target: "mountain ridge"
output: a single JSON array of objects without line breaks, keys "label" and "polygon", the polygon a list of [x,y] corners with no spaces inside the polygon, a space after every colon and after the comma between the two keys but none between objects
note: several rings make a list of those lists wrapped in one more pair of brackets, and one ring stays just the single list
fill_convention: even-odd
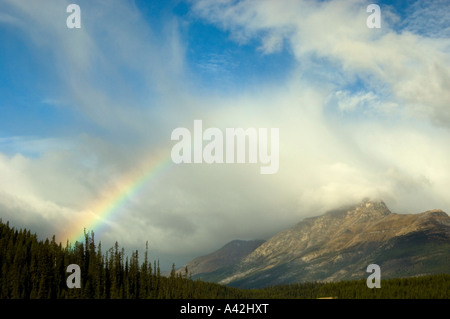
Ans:
[{"label": "mountain ridge", "polygon": [[[292,227],[274,235],[236,263],[225,267],[221,273],[218,267],[210,278],[219,283],[247,288],[255,288],[269,285],[310,281],[332,281],[363,278],[367,276],[366,266],[374,262],[380,265],[383,275],[387,277],[419,275],[426,273],[450,272],[450,217],[441,209],[433,209],[419,214],[400,214],[392,213],[383,201],[365,199],[359,204],[329,211],[321,215],[306,218]],[[207,278],[207,274],[202,274]]]}]

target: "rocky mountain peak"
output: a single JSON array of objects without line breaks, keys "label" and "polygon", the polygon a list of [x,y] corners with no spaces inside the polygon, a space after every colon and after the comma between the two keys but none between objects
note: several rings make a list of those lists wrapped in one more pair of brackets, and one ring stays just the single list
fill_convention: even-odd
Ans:
[{"label": "rocky mountain peak", "polygon": [[448,266],[444,261],[448,259],[448,248],[450,244],[450,217],[439,209],[416,214],[393,214],[382,200],[374,199],[365,199],[358,204],[329,211],[319,216],[306,218],[295,226],[273,236],[234,266],[233,271],[226,271],[219,282],[244,287],[251,287],[302,281],[324,280],[329,281],[363,277],[368,264],[376,262],[384,269],[384,273],[392,276],[430,272],[449,271]]},{"label": "rocky mountain peak", "polygon": [[381,200],[373,200],[365,199],[352,210],[348,211],[347,215],[352,216],[357,215],[361,217],[383,217],[392,214],[388,208],[385,203]]},{"label": "rocky mountain peak", "polygon": [[234,241],[211,254],[197,259],[190,263],[191,269],[201,274],[201,278],[225,284],[247,288],[251,288],[296,282],[349,280],[367,277],[366,269],[368,264],[377,263],[383,270],[383,275],[393,277],[437,273],[450,273],[448,254],[450,247],[450,217],[440,209],[434,209],[422,213],[406,214],[396,214],[391,212],[383,201],[378,199],[365,199],[357,204],[332,210],[317,216],[305,218],[294,226],[276,234],[263,243]]},{"label": "rocky mountain peak", "polygon": [[434,210],[429,210],[424,213],[432,216],[448,217],[447,212],[446,214],[443,210],[439,209],[432,209]]},{"label": "rocky mountain peak", "polygon": [[357,225],[367,225],[370,223],[376,222],[381,219],[391,214],[391,212],[382,200],[363,199],[360,203],[329,211],[320,216],[308,218],[297,224],[297,228],[302,228],[308,224],[321,225],[321,228],[327,228],[327,231],[333,230],[332,232],[337,231],[339,227],[357,227]]}]

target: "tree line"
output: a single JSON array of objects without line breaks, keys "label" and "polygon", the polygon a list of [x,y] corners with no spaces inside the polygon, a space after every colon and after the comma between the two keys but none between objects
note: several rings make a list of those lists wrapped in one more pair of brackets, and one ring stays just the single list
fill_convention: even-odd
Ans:
[{"label": "tree line", "polygon": [[[0,218],[0,299],[60,299],[138,299],[153,298],[157,299],[186,298],[235,298],[244,297],[238,289],[212,283],[191,280],[188,276],[187,268],[184,273],[176,273],[174,264],[170,276],[162,276],[158,261],[149,261],[148,244],[145,252],[143,262],[139,263],[139,254],[137,250],[133,252],[130,257],[125,254],[124,248],[120,248],[117,241],[114,246],[104,252],[101,243],[96,244],[93,232],[85,234],[84,242],[68,243],[64,246],[55,240],[55,235],[52,239],[38,240],[37,235],[25,229],[17,230],[9,226],[9,221],[5,225]],[[75,264],[79,266],[81,271],[81,288],[68,289],[66,280],[70,273],[65,272],[69,264]]]},{"label": "tree line", "polygon": [[[236,299],[275,298],[279,299],[328,297],[347,298],[449,298],[450,284],[450,275],[446,274],[408,278],[389,279],[381,281],[381,289],[368,289],[364,280],[323,283],[318,282],[283,285],[257,289],[240,289],[214,283],[190,279],[187,267],[182,274],[176,271],[173,264],[170,275],[162,276],[158,261],[149,261],[148,243],[141,263],[137,249],[128,257],[116,241],[114,246],[104,251],[100,243],[95,242],[93,232],[85,233],[84,242],[66,243],[65,247],[55,241],[55,235],[52,239],[38,240],[37,235],[25,229],[18,230],[4,223],[0,220],[0,299],[174,299]],[[69,275],[66,271],[69,264],[77,264],[81,271],[81,288],[68,289],[66,280]]]}]

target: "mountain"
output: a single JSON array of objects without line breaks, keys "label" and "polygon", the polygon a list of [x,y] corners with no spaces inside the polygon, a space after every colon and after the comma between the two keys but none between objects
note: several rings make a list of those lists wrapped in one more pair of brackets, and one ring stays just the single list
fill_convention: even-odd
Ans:
[{"label": "mountain", "polygon": [[382,278],[415,276],[427,274],[450,273],[450,217],[442,210],[432,210],[417,214],[392,214],[383,201],[364,200],[357,205],[331,211],[316,217],[306,218],[290,229],[281,232],[272,237],[234,265],[228,265],[227,269],[221,273],[216,270],[212,278],[220,283],[245,288],[253,288],[271,285],[313,281],[334,281],[367,278],[367,266],[374,263],[380,265]]},{"label": "mountain", "polygon": [[[186,265],[191,276],[195,279],[201,279],[207,281],[216,281],[215,274],[222,274],[226,273],[230,266],[233,266],[238,263],[252,252],[264,242],[264,240],[252,240],[248,241],[238,240],[233,240],[218,250],[205,256],[197,257]],[[183,272],[185,270],[180,268],[179,272]]]}]

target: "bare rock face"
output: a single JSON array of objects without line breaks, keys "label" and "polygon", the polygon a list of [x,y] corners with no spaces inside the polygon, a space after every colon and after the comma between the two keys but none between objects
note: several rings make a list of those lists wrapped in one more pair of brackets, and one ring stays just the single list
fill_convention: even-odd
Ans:
[{"label": "bare rock face", "polygon": [[378,202],[364,201],[353,209],[347,209],[331,211],[323,215],[306,219],[290,229],[276,235],[269,240],[243,261],[248,263],[255,262],[262,258],[266,261],[270,260],[271,267],[281,262],[286,262],[301,256],[303,260],[308,261],[318,255],[346,247],[356,235],[361,233],[370,225],[391,214],[389,210],[383,202]]},{"label": "bare rock face", "polygon": [[320,216],[305,219],[290,229],[277,234],[259,246],[234,265],[227,264],[226,269],[215,268],[214,276],[209,278],[224,284],[249,288],[278,284],[313,281],[332,281],[364,278],[368,276],[366,269],[369,264],[375,263],[381,266],[382,278],[438,273],[450,273],[450,217],[442,210],[432,210],[418,214],[392,214],[383,201],[364,200],[358,205],[328,212]]}]

